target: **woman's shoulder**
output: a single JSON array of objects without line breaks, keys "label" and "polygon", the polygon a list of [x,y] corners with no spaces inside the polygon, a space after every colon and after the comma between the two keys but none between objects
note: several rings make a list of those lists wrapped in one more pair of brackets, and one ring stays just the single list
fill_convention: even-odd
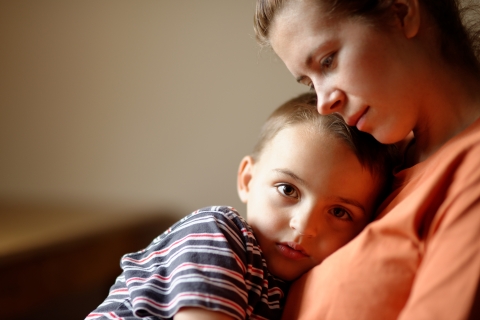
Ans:
[{"label": "woman's shoulder", "polygon": [[458,172],[466,172],[479,171],[476,169],[480,169],[480,118],[463,131],[446,143],[436,154],[430,166],[432,170],[436,167],[445,167],[445,170],[451,172],[455,172],[454,180],[459,179]]},{"label": "woman's shoulder", "polygon": [[451,148],[457,148],[461,149],[465,148],[469,148],[476,145],[477,147],[480,143],[480,117],[470,125],[456,136],[449,141],[446,145]]},{"label": "woman's shoulder", "polygon": [[480,164],[480,159],[478,155],[480,151],[480,119],[478,119],[468,127],[445,143],[442,147],[426,160],[416,165],[413,171],[423,174],[424,171],[427,175],[431,175],[434,172],[454,172],[460,169],[465,169],[470,166],[472,159],[475,164]]}]

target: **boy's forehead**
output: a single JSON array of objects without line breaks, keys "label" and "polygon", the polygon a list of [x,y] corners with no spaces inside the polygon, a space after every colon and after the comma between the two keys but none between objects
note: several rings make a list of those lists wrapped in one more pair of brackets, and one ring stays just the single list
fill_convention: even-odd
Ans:
[{"label": "boy's forehead", "polygon": [[[276,147],[282,147],[284,142],[291,139],[295,136],[299,134],[303,134],[308,135],[313,137],[317,134],[319,138],[327,133],[325,129],[318,127],[317,124],[305,121],[305,122],[284,125],[273,134],[265,143],[265,147],[264,149]],[[295,145],[295,148],[301,148],[301,145]]]},{"label": "boy's forehead", "polygon": [[280,162],[278,158],[290,159],[292,164],[297,166],[304,165],[312,165],[321,166],[320,158],[327,158],[332,161],[331,165],[341,167],[344,159],[349,158],[353,159],[358,165],[358,170],[367,172],[378,185],[382,185],[382,180],[372,169],[362,163],[354,149],[347,141],[347,140],[324,126],[317,123],[305,122],[286,126],[281,129],[266,142],[258,160],[263,159],[276,160],[277,163]]},{"label": "boy's forehead", "polygon": [[[353,151],[345,142],[324,130],[312,130],[311,126],[305,125],[294,125],[279,131],[266,148],[258,164],[257,174],[268,179],[268,181],[280,181],[284,179],[299,186],[305,186],[304,191],[325,199],[335,197],[349,199],[355,199],[359,202],[363,203],[364,199],[370,200],[378,190],[378,181],[367,168],[362,165]],[[362,204],[366,209],[370,204]]]},{"label": "boy's forehead", "polygon": [[322,146],[329,145],[333,143],[344,143],[339,141],[334,141],[333,135],[327,132],[327,130],[311,123],[296,123],[284,127],[277,132],[266,143],[262,154],[272,154],[279,155],[280,153],[284,156],[293,157],[299,157],[298,162],[304,162],[309,160],[308,157],[304,157],[312,150]]}]

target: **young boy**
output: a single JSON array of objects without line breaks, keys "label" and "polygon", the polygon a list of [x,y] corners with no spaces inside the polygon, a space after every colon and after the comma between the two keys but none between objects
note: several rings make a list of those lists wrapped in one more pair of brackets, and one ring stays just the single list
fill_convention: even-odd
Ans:
[{"label": "young boy", "polygon": [[232,207],[211,207],[198,210],[182,219],[157,238],[145,250],[125,255],[120,262],[123,272],[112,287],[107,298],[87,319],[239,319],[280,319],[288,283],[299,277],[356,236],[372,218],[376,207],[386,190],[394,159],[393,147],[381,145],[369,135],[348,127],[338,115],[321,116],[316,112],[316,94],[307,93],[289,101],[277,109],[263,126],[259,140],[252,155],[244,157],[239,166],[237,187],[240,198],[247,206],[247,223]]}]

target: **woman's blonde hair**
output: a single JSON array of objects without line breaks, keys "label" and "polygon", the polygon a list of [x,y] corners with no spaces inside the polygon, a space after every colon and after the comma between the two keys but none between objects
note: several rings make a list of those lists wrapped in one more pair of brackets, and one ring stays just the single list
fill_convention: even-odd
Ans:
[{"label": "woman's blonde hair", "polygon": [[[436,26],[436,41],[440,51],[446,62],[463,66],[468,70],[480,74],[480,35],[479,6],[465,0],[419,0],[420,6],[429,14]],[[331,16],[340,17],[359,17],[376,25],[384,30],[393,17],[392,8],[393,0],[315,0],[318,5]],[[257,40],[261,45],[269,46],[269,31],[274,18],[289,0],[257,0],[254,18],[254,28]]]}]

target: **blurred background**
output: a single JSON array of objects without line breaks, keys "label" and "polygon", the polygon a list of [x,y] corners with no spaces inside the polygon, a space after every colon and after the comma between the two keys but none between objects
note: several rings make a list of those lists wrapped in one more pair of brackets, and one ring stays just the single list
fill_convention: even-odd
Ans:
[{"label": "blurred background", "polygon": [[261,125],[269,113],[280,103],[305,89],[297,85],[280,60],[269,49],[261,50],[254,38],[253,26],[254,0],[216,0],[106,1],[0,1],[0,197],[7,198],[124,205],[173,207],[185,212],[210,204],[228,204],[244,209],[237,197],[235,183],[237,166],[243,156],[251,151]]},{"label": "blurred background", "polygon": [[[83,317],[103,299],[119,270],[118,263],[122,253],[139,249],[176,219],[197,208],[209,205],[231,205],[245,212],[236,192],[236,172],[240,159],[252,150],[261,125],[272,110],[286,100],[306,90],[295,82],[282,63],[269,49],[262,50],[255,41],[253,27],[254,0],[218,0],[104,1],[21,0],[17,1],[0,1],[0,275],[1,319],[54,318],[73,319],[74,306],[85,304],[78,311]],[[40,292],[30,290],[34,281],[41,288]]]}]

